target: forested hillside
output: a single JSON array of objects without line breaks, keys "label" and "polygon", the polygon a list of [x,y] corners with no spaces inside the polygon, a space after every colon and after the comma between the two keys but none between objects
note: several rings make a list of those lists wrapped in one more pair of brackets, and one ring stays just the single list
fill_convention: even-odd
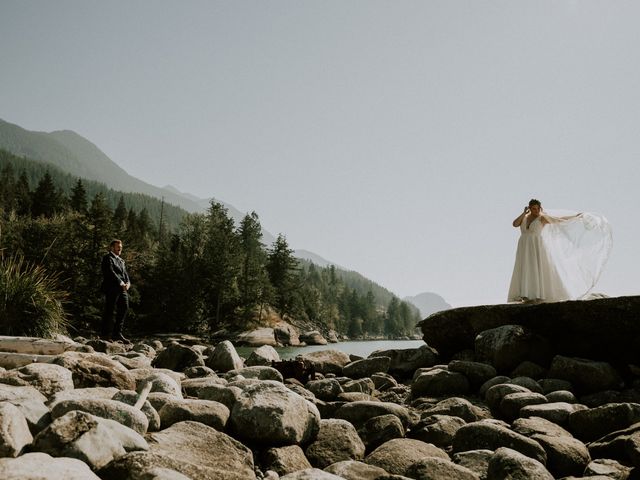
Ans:
[{"label": "forested hillside", "polygon": [[[17,157],[5,151],[0,151],[0,251],[3,269],[9,260],[22,257],[33,264],[43,265],[66,296],[65,307],[74,330],[96,329],[102,305],[98,286],[100,282],[100,260],[110,240],[116,236],[124,241],[124,257],[133,280],[129,328],[150,331],[183,331],[204,334],[223,328],[242,329],[264,324],[281,318],[354,337],[379,336],[384,335],[394,337],[412,334],[419,316],[415,308],[358,274],[298,260],[282,234],[268,247],[262,243],[262,230],[257,213],[247,214],[237,226],[224,205],[213,202],[206,214],[189,213],[145,195],[117,192],[98,183],[74,177],[46,164]],[[0,277],[0,290],[9,286]]]}]

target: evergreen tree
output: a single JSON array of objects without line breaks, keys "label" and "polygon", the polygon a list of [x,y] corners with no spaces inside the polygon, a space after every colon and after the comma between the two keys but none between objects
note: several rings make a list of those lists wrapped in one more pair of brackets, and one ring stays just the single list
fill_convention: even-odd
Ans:
[{"label": "evergreen tree", "polygon": [[47,171],[38,184],[32,196],[31,210],[33,217],[43,216],[46,218],[51,218],[60,208],[60,201],[59,194],[48,171]]},{"label": "evergreen tree", "polygon": [[15,197],[16,183],[15,176],[15,172],[12,164],[9,163],[4,166],[0,172],[0,209],[7,213],[14,211],[16,206]]},{"label": "evergreen tree", "polygon": [[127,210],[124,199],[124,196],[121,195],[113,215],[113,227],[115,231],[119,235],[123,235],[127,218]]},{"label": "evergreen tree", "polygon": [[298,261],[293,255],[293,250],[290,249],[285,237],[280,233],[268,253],[267,270],[270,281],[274,289],[275,299],[275,305],[282,315],[293,314],[296,306],[296,294],[298,287],[296,271],[298,266]]},{"label": "evergreen tree", "polygon": [[81,179],[79,177],[72,191],[70,199],[70,205],[72,210],[81,214],[86,214],[87,212],[88,206],[86,190]]},{"label": "evergreen tree", "polygon": [[14,196],[15,200],[16,208],[18,215],[29,215],[31,212],[32,197],[29,182],[26,174],[23,170],[15,185],[15,192]]},{"label": "evergreen tree", "polygon": [[241,267],[239,279],[240,298],[239,302],[245,319],[250,319],[256,306],[261,307],[257,316],[260,320],[264,305],[269,299],[271,291],[265,268],[266,260],[266,254],[262,241],[262,231],[258,216],[254,211],[244,217],[238,229],[238,233],[241,250]]}]

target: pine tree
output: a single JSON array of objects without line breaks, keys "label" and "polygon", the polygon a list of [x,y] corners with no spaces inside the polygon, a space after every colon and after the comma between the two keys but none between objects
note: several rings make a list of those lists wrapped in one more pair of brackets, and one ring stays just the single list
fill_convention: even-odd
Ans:
[{"label": "pine tree", "polygon": [[14,211],[16,206],[15,197],[16,184],[15,173],[12,163],[7,163],[0,173],[0,209],[7,213]]},{"label": "pine tree", "polygon": [[127,217],[127,209],[125,204],[124,197],[121,195],[113,215],[113,227],[115,231],[118,235],[122,235],[124,233],[124,229]]},{"label": "pine tree", "polygon": [[70,205],[72,210],[81,214],[86,214],[88,209],[88,204],[86,194],[86,190],[82,181],[79,177],[76,183],[71,192]]},{"label": "pine tree", "polygon": [[293,255],[293,250],[290,249],[285,237],[280,233],[268,253],[267,270],[270,281],[274,289],[275,297],[275,305],[283,316],[294,313],[296,300],[295,296],[298,289],[297,277],[296,273],[298,266],[298,261]]},{"label": "pine tree", "polygon": [[46,218],[51,218],[60,208],[60,201],[59,194],[48,171],[47,171],[38,184],[32,196],[31,212],[34,217],[44,216]]},{"label": "pine tree", "polygon": [[266,260],[266,254],[262,241],[262,231],[258,216],[254,211],[244,217],[238,229],[238,233],[241,250],[241,269],[239,279],[240,297],[239,301],[245,319],[250,319],[256,306],[260,305],[259,318],[261,317],[264,304],[268,301],[271,290],[269,286],[265,268]]},{"label": "pine tree", "polygon": [[15,186],[15,196],[16,208],[18,215],[29,215],[31,212],[32,197],[29,182],[26,174],[23,170]]}]

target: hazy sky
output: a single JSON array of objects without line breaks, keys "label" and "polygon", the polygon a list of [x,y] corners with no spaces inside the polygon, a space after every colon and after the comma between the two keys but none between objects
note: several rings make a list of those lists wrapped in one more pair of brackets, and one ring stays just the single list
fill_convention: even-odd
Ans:
[{"label": "hazy sky", "polygon": [[639,270],[640,94],[640,1],[454,1],[330,1],[57,1],[1,0],[0,5],[0,118],[32,130],[72,129],[89,139],[132,175],[159,186],[168,184],[202,197],[215,196],[245,211],[256,210],[266,230],[284,233],[292,247],[308,249],[336,263],[357,270],[403,297],[431,290],[456,305],[505,302],[519,233],[510,223],[532,196],[541,199],[545,207],[601,212],[615,229],[613,255],[596,290],[611,295],[640,294]]}]

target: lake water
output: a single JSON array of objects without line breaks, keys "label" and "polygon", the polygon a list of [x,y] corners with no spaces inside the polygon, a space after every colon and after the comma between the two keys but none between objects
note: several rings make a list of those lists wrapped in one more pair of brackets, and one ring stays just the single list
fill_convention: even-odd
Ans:
[{"label": "lake water", "polygon": [[[281,359],[289,359],[293,358],[297,355],[322,350],[333,349],[362,357],[366,357],[371,353],[377,350],[400,349],[409,349],[418,348],[426,344],[423,340],[378,340],[374,341],[349,341],[323,345],[315,345],[300,347],[276,347]],[[236,347],[236,349],[242,357],[247,358],[255,348],[253,347]]]}]

